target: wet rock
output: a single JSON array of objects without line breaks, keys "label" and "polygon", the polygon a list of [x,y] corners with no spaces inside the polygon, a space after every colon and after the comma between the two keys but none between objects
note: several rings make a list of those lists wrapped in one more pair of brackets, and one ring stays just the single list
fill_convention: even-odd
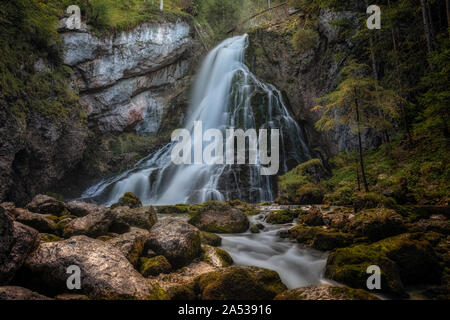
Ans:
[{"label": "wet rock", "polygon": [[32,200],[26,207],[26,209],[32,212],[44,214],[48,214],[59,215],[67,208],[64,203],[53,198],[49,196],[40,194],[35,196]]},{"label": "wet rock", "polygon": [[286,290],[285,286],[276,272],[271,270],[255,267],[241,267],[233,266],[202,275],[195,279],[194,289],[196,293],[201,300],[268,300],[272,299],[278,294]]},{"label": "wet rock", "polygon": [[66,206],[71,215],[73,215],[79,217],[83,217],[93,212],[99,211],[103,211],[107,208],[106,207],[97,205],[92,203],[88,203],[77,201],[73,201],[66,203]]},{"label": "wet rock", "polygon": [[141,274],[145,277],[156,276],[162,273],[167,274],[171,272],[172,268],[172,267],[168,260],[163,256],[155,256],[157,257],[147,258],[140,258],[139,264],[140,264],[139,270]]},{"label": "wet rock", "polygon": [[322,284],[324,285],[312,286],[304,287],[286,291],[276,296],[273,300],[379,300],[377,297],[363,290],[346,287],[330,286],[332,285]]},{"label": "wet rock", "polygon": [[126,206],[130,208],[137,208],[142,207],[142,205],[141,201],[135,194],[131,192],[127,192],[121,197],[117,203],[113,204],[111,208],[122,207]]},{"label": "wet rock", "polygon": [[73,236],[80,235],[86,235],[90,237],[95,238],[103,235],[107,233],[114,220],[114,215],[110,210],[106,209],[99,211],[93,212],[86,216],[69,221],[67,223],[64,228],[63,235],[65,238],[69,238]]},{"label": "wet rock", "polygon": [[9,283],[15,275],[17,271],[23,264],[25,260],[31,252],[37,248],[40,242],[39,235],[37,231],[18,222],[14,222],[5,212],[3,208],[0,208],[0,285],[4,285]]},{"label": "wet rock", "polygon": [[257,225],[254,225],[250,227],[250,232],[255,234],[260,233],[260,230]]},{"label": "wet rock", "polygon": [[376,241],[405,232],[406,230],[402,216],[401,216],[393,210],[382,208],[365,210],[357,214],[346,227],[346,231],[350,232],[362,237],[367,237],[372,241]]},{"label": "wet rock", "polygon": [[120,235],[107,241],[107,243],[119,249],[130,262],[134,265],[136,265],[143,251],[145,243],[149,239],[150,235],[149,231],[133,227],[132,226],[130,232]]},{"label": "wet rock", "polygon": [[205,232],[201,232],[201,240],[203,244],[209,245],[217,247],[220,246],[222,242],[222,238],[219,236],[213,233]]},{"label": "wet rock", "polygon": [[56,223],[44,215],[31,212],[25,209],[14,208],[13,211],[17,221],[23,224],[33,228],[40,232],[45,233],[53,233],[56,231],[57,227]]},{"label": "wet rock", "polygon": [[147,299],[152,296],[152,289],[150,285],[133,267],[120,250],[104,242],[83,236],[76,236],[64,241],[43,244],[29,256],[24,265],[24,281],[37,288],[42,292],[49,292],[57,294],[67,293],[67,287],[66,283],[68,276],[66,272],[69,266],[76,265],[81,269],[81,288],[78,293],[86,295],[92,299]]},{"label": "wet rock", "polygon": [[150,206],[141,207],[135,208],[126,207],[117,207],[112,210],[112,215],[115,217],[111,226],[110,231],[118,233],[123,233],[128,231],[131,227],[135,227],[148,230],[157,222],[157,217],[154,209]]},{"label": "wet rock", "polygon": [[178,268],[186,265],[201,254],[201,238],[200,231],[196,228],[189,224],[180,220],[172,218],[166,218],[156,223],[152,228],[150,233],[150,237],[146,244],[146,248],[154,250],[157,254],[165,256],[174,267]]},{"label": "wet rock", "polygon": [[203,231],[215,233],[242,233],[249,229],[249,221],[246,215],[241,211],[235,208],[233,208],[228,204],[214,201],[210,201],[202,205],[197,212],[191,212],[191,218],[188,222]]},{"label": "wet rock", "polygon": [[22,287],[14,286],[2,286],[4,287],[0,287],[0,300],[53,300],[45,296]]}]

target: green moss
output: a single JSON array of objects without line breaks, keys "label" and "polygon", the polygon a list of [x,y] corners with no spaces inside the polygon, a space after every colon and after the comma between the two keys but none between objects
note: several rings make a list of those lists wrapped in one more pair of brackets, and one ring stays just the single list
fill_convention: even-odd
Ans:
[{"label": "green moss", "polygon": [[354,240],[354,236],[350,234],[346,233],[340,232],[334,229],[325,229],[321,227],[311,227],[299,225],[294,227],[289,230],[289,237],[297,240],[297,242],[301,243],[314,248],[318,250],[327,251],[348,246],[352,244]]},{"label": "green moss", "polygon": [[152,282],[150,284],[149,282],[150,289],[150,293],[148,297],[146,298],[149,300],[169,300],[169,296],[167,294],[161,287],[159,284]]},{"label": "green moss", "polygon": [[201,232],[201,237],[202,243],[216,247],[220,246],[222,242],[222,238],[219,236],[213,233],[205,232]]},{"label": "green moss", "polygon": [[186,204],[177,204],[179,205],[165,206],[158,206],[157,208],[157,212],[160,214],[186,214],[189,212],[189,208],[190,206]]},{"label": "green moss", "polygon": [[260,230],[258,226],[256,225],[254,225],[250,227],[250,232],[255,234],[260,233]]},{"label": "green moss", "polygon": [[146,258],[144,257],[140,258],[139,263],[140,267],[139,268],[140,273],[145,277],[156,276],[160,274],[161,273],[169,273],[172,269],[172,267],[168,260],[163,256],[155,256],[157,257],[150,258]]},{"label": "green moss", "polygon": [[271,212],[268,216],[266,220],[266,222],[273,224],[283,224],[290,223],[298,216],[298,212],[294,210],[278,210],[280,211]]},{"label": "green moss", "polygon": [[41,242],[47,243],[50,242],[55,242],[63,240],[59,237],[53,234],[41,233],[40,236]]},{"label": "green moss", "polygon": [[114,208],[122,206],[127,206],[131,208],[135,208],[142,207],[142,203],[140,200],[134,193],[130,192],[126,192],[119,200],[116,204],[113,204],[111,208]]}]

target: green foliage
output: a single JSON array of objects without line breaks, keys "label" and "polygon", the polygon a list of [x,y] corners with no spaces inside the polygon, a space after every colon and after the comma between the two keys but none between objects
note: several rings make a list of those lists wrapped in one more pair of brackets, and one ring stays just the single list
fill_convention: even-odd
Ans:
[{"label": "green foliage", "polygon": [[299,29],[294,35],[292,39],[292,43],[293,47],[298,53],[302,54],[314,48],[318,42],[319,36],[317,32],[309,28],[305,28],[307,29]]}]

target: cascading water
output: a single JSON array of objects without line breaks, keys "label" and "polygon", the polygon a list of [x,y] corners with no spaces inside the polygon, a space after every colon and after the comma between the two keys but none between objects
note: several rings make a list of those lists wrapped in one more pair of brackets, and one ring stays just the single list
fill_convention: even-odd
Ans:
[{"label": "cascading water", "polygon": [[[244,56],[248,43],[248,35],[242,35],[225,40],[208,54],[202,66],[194,87],[192,101],[189,111],[185,128],[193,133],[195,121],[201,121],[204,130],[218,129],[223,132],[230,128],[247,130],[252,129],[280,129],[280,173],[286,172],[290,168],[311,158],[300,128],[287,110],[280,92],[272,85],[261,82],[252,74],[244,63]],[[273,177],[260,175],[261,164],[251,165],[204,164],[176,165],[171,162],[171,153],[175,143],[170,143],[153,154],[142,160],[132,169],[112,178],[104,180],[85,191],[81,198],[90,198],[107,205],[114,203],[126,192],[133,192],[142,199],[143,204],[161,205],[183,203],[200,203],[210,200],[238,199],[251,202],[269,201],[274,199]]]}]

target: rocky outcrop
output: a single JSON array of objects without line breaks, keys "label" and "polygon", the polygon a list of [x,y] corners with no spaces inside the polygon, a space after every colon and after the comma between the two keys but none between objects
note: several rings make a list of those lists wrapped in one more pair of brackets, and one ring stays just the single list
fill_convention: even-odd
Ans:
[{"label": "rocky outcrop", "polygon": [[226,203],[211,201],[202,205],[197,212],[192,212],[192,216],[188,223],[190,223],[203,231],[215,233],[242,233],[249,229],[249,221],[246,215],[240,210],[232,207]]},{"label": "rocky outcrop", "polygon": [[187,223],[177,219],[171,218],[167,218],[158,222],[152,227],[150,237],[146,244],[147,247],[155,251],[157,254],[165,256],[174,267],[178,268],[187,265],[201,254],[201,240],[200,231]]},{"label": "rocky outcrop", "polygon": [[64,45],[64,63],[74,69],[76,83],[80,91],[81,101],[88,114],[91,125],[102,132],[120,132],[130,128],[136,129],[140,132],[151,133],[157,133],[169,110],[169,101],[184,77],[188,75],[190,66],[189,57],[194,41],[191,35],[191,27],[187,22],[180,20],[176,22],[154,23],[145,23],[132,30],[122,32],[104,37],[99,37],[86,31],[76,32],[69,31],[62,34]]},{"label": "rocky outcrop", "polygon": [[133,267],[120,250],[110,245],[98,240],[91,239],[85,236],[77,236],[64,241],[43,244],[34,253],[29,256],[25,263],[22,278],[30,287],[39,288],[40,292],[56,294],[68,292],[66,282],[68,277],[67,270],[68,266],[77,265],[81,270],[81,288],[78,292],[86,295],[93,299],[149,299],[152,295],[152,286]]},{"label": "rocky outcrop", "polygon": [[[340,150],[353,150],[355,146],[355,141],[352,133],[344,128],[339,128],[333,132],[323,134],[316,131],[314,124],[321,115],[310,110],[317,105],[316,99],[323,96],[336,88],[340,71],[344,65],[346,57],[357,54],[357,45],[353,37],[359,25],[356,13],[348,12],[334,12],[326,9],[321,11],[318,17],[317,31],[319,35],[317,42],[311,49],[301,54],[297,53],[291,45],[295,30],[289,25],[293,23],[290,19],[286,23],[275,27],[265,28],[257,28],[249,32],[250,43],[246,59],[253,72],[265,81],[274,85],[284,93],[284,97],[294,116],[304,129],[307,142],[313,156],[323,159],[335,154]],[[333,24],[333,21],[337,21],[345,19],[352,25],[351,30],[344,35],[342,33],[343,29]],[[366,146],[375,144],[377,141],[367,135],[364,140]],[[292,19],[296,19],[295,15]]]}]

